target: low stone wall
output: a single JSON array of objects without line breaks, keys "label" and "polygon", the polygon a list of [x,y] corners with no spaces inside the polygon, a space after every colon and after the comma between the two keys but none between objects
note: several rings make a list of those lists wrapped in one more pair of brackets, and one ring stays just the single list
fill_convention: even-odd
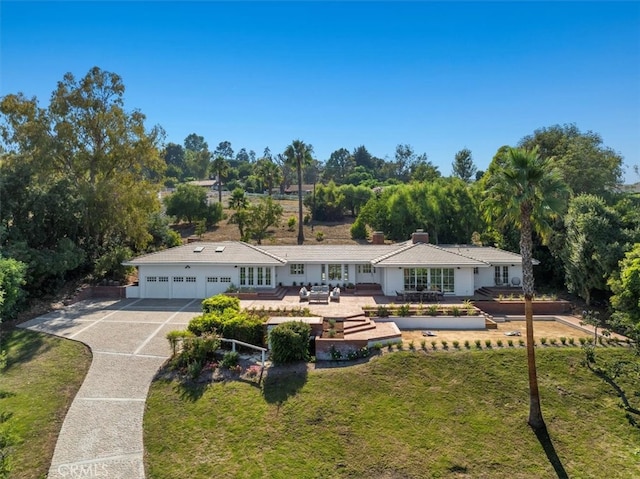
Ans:
[{"label": "low stone wall", "polygon": [[400,330],[437,329],[460,330],[483,330],[486,328],[485,317],[481,315],[479,316],[462,316],[458,317],[452,316],[421,316],[399,317],[376,318],[376,322],[394,322]]},{"label": "low stone wall", "polygon": [[341,353],[342,359],[345,359],[350,352],[357,351],[364,347],[368,346],[368,340],[347,340],[327,338],[316,338],[315,342],[316,356],[317,360],[332,360],[331,352],[332,346]]},{"label": "low stone wall", "polygon": [[[492,315],[524,315],[524,301],[517,301],[509,300],[505,301],[495,300],[489,300],[485,301],[475,301],[474,305],[485,313]],[[571,312],[571,303],[567,301],[558,300],[560,301],[533,301],[533,314],[538,315],[559,315],[566,314]]]}]

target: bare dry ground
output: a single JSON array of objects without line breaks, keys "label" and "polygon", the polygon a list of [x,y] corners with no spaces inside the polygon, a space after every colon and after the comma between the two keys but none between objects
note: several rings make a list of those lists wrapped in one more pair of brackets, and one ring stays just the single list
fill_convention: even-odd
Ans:
[{"label": "bare dry ground", "polygon": [[[429,330],[437,336],[429,337],[423,336],[423,330],[408,330],[402,331],[402,337],[404,342],[414,341],[414,345],[419,345],[421,340],[426,340],[428,345],[434,340],[440,344],[442,340],[450,342],[456,340],[463,344],[466,339],[473,344],[475,340],[481,340],[484,348],[485,340],[490,339],[494,345],[497,340],[502,340],[504,344],[510,339],[517,345],[520,339],[525,339],[525,320],[519,320],[498,323],[498,329],[472,330],[459,331],[455,330]],[[578,345],[578,337],[590,337],[589,333],[553,320],[542,321],[536,320],[534,324],[534,336],[538,344],[541,337],[550,340],[554,337],[560,345],[560,337],[573,338]],[[513,336],[507,336],[506,332],[517,331],[521,333],[521,337]]]},{"label": "bare dry ground", "polygon": [[[355,244],[360,242],[351,239],[350,230],[354,218],[346,217],[340,222],[317,222],[313,225],[303,225],[305,239],[305,244]],[[277,200],[284,210],[281,224],[269,230],[270,236],[263,241],[264,244],[297,244],[298,225],[290,231],[287,224],[290,217],[298,218],[298,200],[294,199]],[[207,241],[237,241],[241,239],[237,225],[228,223],[233,211],[227,208],[228,196],[223,193],[222,201],[227,218],[221,221],[203,235],[202,240]],[[183,224],[177,227],[183,237],[191,236],[196,227]],[[217,202],[218,198],[217,191],[213,194],[209,193],[210,201]],[[319,232],[323,232],[323,240],[318,242],[315,235]],[[303,215],[308,213],[307,208],[303,206]]]}]

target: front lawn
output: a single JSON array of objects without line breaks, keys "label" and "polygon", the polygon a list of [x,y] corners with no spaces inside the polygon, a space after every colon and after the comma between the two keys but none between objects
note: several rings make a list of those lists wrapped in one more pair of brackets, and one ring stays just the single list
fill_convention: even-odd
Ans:
[{"label": "front lawn", "polygon": [[[157,380],[151,386],[144,421],[145,456],[148,479],[232,477],[239,478],[392,478],[463,477],[486,478],[526,478],[557,477],[543,447],[527,425],[528,397],[525,350],[499,350],[450,353],[394,352],[357,366],[267,376],[262,389],[248,382],[233,381],[208,385],[184,386],[173,380]],[[629,423],[612,388],[580,364],[584,355],[579,348],[539,350],[538,361],[543,410],[555,452],[569,477],[602,477],[605,470],[607,478],[640,478],[640,428]],[[622,348],[602,348],[597,352],[604,357],[632,357],[632,351]]]},{"label": "front lawn", "polygon": [[8,354],[6,369],[1,372],[0,391],[0,412],[2,416],[0,423],[0,436],[9,439],[8,456],[11,468],[9,477],[13,479],[30,479],[46,477],[52,458],[58,434],[67,411],[87,372],[91,362],[91,354],[88,348],[80,343],[22,329],[13,329],[3,333],[3,345]]}]

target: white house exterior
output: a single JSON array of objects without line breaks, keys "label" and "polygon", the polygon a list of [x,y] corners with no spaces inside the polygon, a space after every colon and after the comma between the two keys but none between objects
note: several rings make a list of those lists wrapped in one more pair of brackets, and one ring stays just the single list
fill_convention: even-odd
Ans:
[{"label": "white house exterior", "polygon": [[509,284],[514,285],[520,284],[522,269],[520,255],[495,248],[463,245],[436,245],[411,241],[396,244],[256,246],[237,241],[198,242],[138,257],[123,264],[138,268],[139,285],[127,287],[127,298],[204,298],[226,291],[232,285],[245,290],[275,290],[279,285],[328,284],[342,286],[349,284],[379,284],[384,294],[393,296],[399,291],[437,288],[446,295],[459,296],[471,296],[479,287]]}]

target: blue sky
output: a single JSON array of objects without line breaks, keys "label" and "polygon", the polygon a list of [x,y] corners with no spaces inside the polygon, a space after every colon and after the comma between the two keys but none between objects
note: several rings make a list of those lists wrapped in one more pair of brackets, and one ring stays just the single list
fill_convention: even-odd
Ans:
[{"label": "blue sky", "polygon": [[513,145],[539,127],[570,123],[601,134],[605,144],[625,157],[627,182],[640,181],[630,166],[640,164],[640,2],[524,2],[446,2],[349,2],[125,2],[18,2],[3,0],[0,4],[0,94],[21,92],[38,98],[44,107],[59,80],[69,71],[80,79],[93,65],[121,75],[126,87],[126,109],[138,109],[146,114],[148,125],[159,124],[166,130],[166,141],[181,143],[190,132],[204,136],[212,150],[222,140],[229,140],[236,151],[243,147],[260,155],[267,146],[276,154],[297,137],[314,146],[315,156],[322,161],[341,146],[351,150],[363,144],[374,156],[393,158],[396,144],[411,144],[417,153],[424,153],[447,176],[456,151],[468,147],[479,169],[485,169],[500,145]]}]

